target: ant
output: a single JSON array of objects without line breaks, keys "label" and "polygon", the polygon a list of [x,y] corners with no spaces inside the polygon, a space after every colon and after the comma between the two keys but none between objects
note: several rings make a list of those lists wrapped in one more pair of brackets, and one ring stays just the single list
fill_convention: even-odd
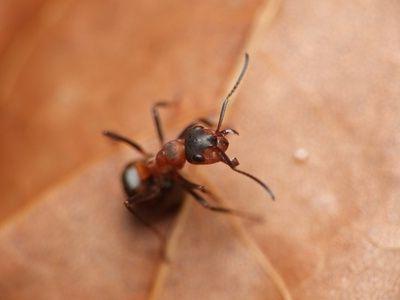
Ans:
[{"label": "ant", "polygon": [[228,103],[230,98],[239,85],[248,67],[249,57],[246,52],[243,67],[233,87],[223,102],[218,123],[215,130],[210,128],[216,125],[212,122],[205,118],[201,118],[189,124],[179,135],[177,139],[165,143],[163,131],[158,111],[159,107],[168,107],[171,102],[156,102],[151,109],[161,148],[155,156],[146,151],[136,142],[114,132],[104,131],[104,135],[115,141],[124,143],[132,147],[143,155],[143,159],[130,162],[125,168],[122,174],[122,182],[127,198],[124,203],[127,209],[141,222],[155,233],[165,246],[165,238],[161,233],[139,214],[140,209],[147,206],[151,217],[152,212],[181,204],[184,191],[188,192],[197,202],[205,208],[216,212],[225,213],[244,217],[249,216],[242,212],[227,208],[210,204],[202,195],[214,196],[206,188],[187,179],[179,172],[187,162],[198,165],[211,164],[221,162],[227,165],[234,171],[250,178],[262,186],[274,201],[275,196],[266,184],[256,177],[244,171],[237,169],[239,162],[237,158],[230,159],[225,152],[230,144],[225,136],[232,134],[238,135],[237,131],[231,128],[221,129]]}]

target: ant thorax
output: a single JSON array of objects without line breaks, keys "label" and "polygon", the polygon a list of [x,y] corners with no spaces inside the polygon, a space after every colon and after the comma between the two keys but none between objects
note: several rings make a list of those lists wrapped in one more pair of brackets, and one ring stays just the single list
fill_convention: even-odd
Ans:
[{"label": "ant thorax", "polygon": [[157,167],[162,173],[166,173],[173,169],[182,169],[186,161],[185,154],[185,147],[183,139],[178,139],[168,142],[162,146],[161,150],[157,154],[155,160]]}]

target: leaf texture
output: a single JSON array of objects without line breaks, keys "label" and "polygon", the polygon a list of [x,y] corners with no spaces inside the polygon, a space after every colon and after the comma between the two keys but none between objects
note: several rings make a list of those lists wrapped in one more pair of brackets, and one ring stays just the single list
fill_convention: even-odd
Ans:
[{"label": "leaf texture", "polygon": [[[263,3],[254,1],[195,4],[196,8],[177,1],[173,10],[166,5],[136,4],[134,11],[125,3],[103,7],[97,3],[53,2],[42,7],[42,15],[58,7],[58,17],[42,20],[18,34],[30,46],[14,42],[3,50],[0,89],[3,128],[12,128],[14,143],[2,147],[2,177],[22,181],[12,185],[3,180],[5,194],[14,199],[4,203],[4,213],[30,201],[30,207],[5,221],[0,231],[0,294],[7,299],[89,298],[114,299],[399,299],[400,257],[399,153],[400,37],[398,33],[400,6],[396,1],[335,2],[331,1],[270,1]],[[277,196],[277,202],[271,202],[259,186],[222,165],[190,166],[185,170],[188,177],[214,191],[223,205],[261,215],[265,222],[257,223],[206,211],[187,196],[179,214],[157,225],[170,233],[167,248],[170,263],[160,260],[157,240],[143,227],[136,223],[121,204],[124,199],[119,180],[121,168],[135,157],[128,149],[112,153],[109,144],[96,135],[103,128],[117,129],[144,141],[147,148],[157,149],[148,111],[154,99],[161,97],[182,98],[180,104],[162,115],[169,137],[173,137],[189,120],[217,112],[221,99],[236,76],[244,51],[250,52],[250,68],[229,109],[226,124],[241,132],[239,137],[232,137],[228,154],[239,159],[241,168],[266,180]],[[67,82],[79,84],[81,94],[59,102],[51,95]],[[25,59],[23,64],[6,60],[15,55],[11,47],[24,47],[17,52]],[[22,179],[27,170],[35,171],[39,177],[27,184]],[[29,136],[27,149],[17,139]],[[35,199],[20,200],[23,195],[39,194]],[[29,163],[16,162],[17,157],[31,158]],[[60,156],[69,151],[72,156],[59,160]],[[150,16],[158,16],[154,22],[149,21]],[[108,17],[100,18],[98,10]],[[48,62],[49,68],[40,68]]]}]

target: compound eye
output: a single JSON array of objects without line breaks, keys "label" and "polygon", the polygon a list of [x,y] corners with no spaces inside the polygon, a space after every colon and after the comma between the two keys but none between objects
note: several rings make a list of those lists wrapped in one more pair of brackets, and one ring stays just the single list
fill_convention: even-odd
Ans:
[{"label": "compound eye", "polygon": [[217,146],[217,138],[214,136],[212,135],[208,137],[208,141],[212,144],[210,145]]},{"label": "compound eye", "polygon": [[196,154],[192,156],[192,161],[200,163],[205,161],[205,159],[203,155],[199,154]]}]

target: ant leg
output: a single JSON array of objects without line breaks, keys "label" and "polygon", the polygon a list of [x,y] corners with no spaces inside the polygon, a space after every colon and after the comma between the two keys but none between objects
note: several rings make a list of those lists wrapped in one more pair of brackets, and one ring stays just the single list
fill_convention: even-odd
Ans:
[{"label": "ant leg", "polygon": [[[180,134],[178,137],[179,138],[184,138],[186,134],[187,130],[196,125],[200,123],[201,123],[209,127],[214,127],[216,123],[207,118],[200,118],[195,121],[191,123],[187,126],[184,129]],[[228,128],[221,131],[220,132],[221,134],[225,136],[229,134],[233,134],[238,135],[240,134],[234,129],[232,128]]]},{"label": "ant leg", "polygon": [[212,121],[212,120],[208,118],[203,117],[198,119],[194,122],[202,123],[210,127],[213,127],[216,123]]},{"label": "ant leg", "polygon": [[205,187],[205,186],[194,183],[183,177],[180,173],[176,172],[176,175],[181,184],[187,187],[188,188],[193,189],[197,189],[205,193],[208,193],[208,191]]},{"label": "ant leg", "polygon": [[224,213],[229,214],[247,219],[255,221],[260,221],[260,218],[251,214],[231,209],[219,206],[216,206],[212,205],[207,201],[193,189],[190,188],[186,186],[183,186],[186,191],[191,194],[196,201],[205,208],[214,212]]},{"label": "ant leg", "polygon": [[194,190],[198,190],[207,195],[215,202],[218,203],[219,201],[219,199],[209,190],[204,186],[202,185],[197,184],[188,180],[182,176],[183,175],[178,174],[178,179],[182,182],[180,183],[184,185],[188,188]]},{"label": "ant leg", "polygon": [[[163,146],[164,142],[164,135],[158,109],[160,107],[167,107],[174,103],[165,101],[161,101],[155,103],[152,108],[152,114],[153,118],[156,128],[158,136],[161,146]],[[179,136],[179,138],[183,137],[187,129],[188,129],[196,124],[201,123],[205,124],[209,127],[211,127],[215,126],[215,122],[214,122],[207,118],[203,117],[204,118],[200,118],[186,126]],[[237,132],[233,130],[231,131],[237,134]]]},{"label": "ant leg", "polygon": [[172,103],[164,101],[159,101],[161,102],[157,102],[153,105],[151,110],[153,118],[156,128],[158,136],[161,146],[164,144],[164,135],[158,109],[160,107],[167,107],[171,105]]},{"label": "ant leg", "polygon": [[178,181],[179,179],[180,183],[190,189],[195,189],[199,190],[210,197],[212,200],[218,203],[219,202],[218,200],[213,193],[204,186],[202,185],[197,184],[183,177],[181,174],[177,173]]},{"label": "ant leg", "polygon": [[139,221],[145,226],[158,238],[161,245],[161,255],[163,259],[167,260],[166,249],[166,239],[164,235],[155,227],[141,217],[135,210],[132,205],[132,202],[131,202],[127,200],[124,203],[125,207],[129,210],[129,212],[133,214],[135,218]]},{"label": "ant leg", "polygon": [[221,133],[221,134],[225,136],[225,135],[232,134],[239,135],[239,133],[235,130],[231,128],[226,128],[228,129],[225,129],[219,132]]},{"label": "ant leg", "polygon": [[145,196],[143,195],[136,195],[128,197],[127,202],[129,203],[136,204],[148,201],[155,198],[160,195],[160,189],[158,188],[152,188]]},{"label": "ant leg", "polygon": [[157,237],[160,241],[160,242],[164,243],[165,242],[165,238],[159,230],[141,217],[135,210],[133,207],[131,202],[127,201],[124,202],[126,208],[144,225],[150,229]]},{"label": "ant leg", "polygon": [[109,131],[103,131],[103,135],[113,140],[118,142],[122,142],[128,144],[143,155],[146,156],[150,156],[150,154],[145,151],[139,144],[123,136],[113,132]]}]

